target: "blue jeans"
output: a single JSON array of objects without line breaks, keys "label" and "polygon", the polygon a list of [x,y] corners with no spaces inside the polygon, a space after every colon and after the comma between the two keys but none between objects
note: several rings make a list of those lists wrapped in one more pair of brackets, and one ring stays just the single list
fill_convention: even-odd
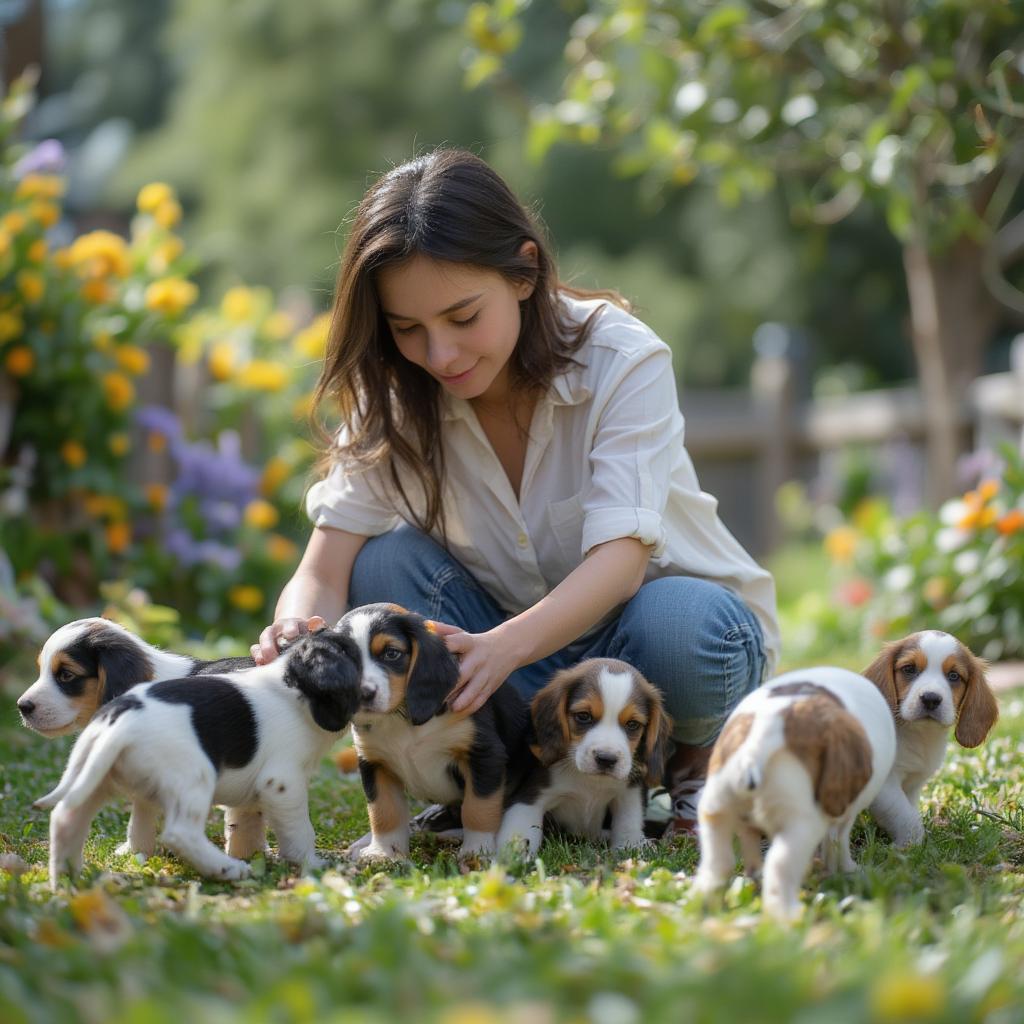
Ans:
[{"label": "blue jeans", "polygon": [[[719,584],[680,575],[647,582],[596,635],[575,642],[545,658],[516,670],[508,679],[528,701],[557,671],[587,657],[614,657],[631,664],[663,693],[666,707],[674,722],[675,741],[703,747],[714,742],[727,716],[743,696],[761,683],[765,662],[762,631],[755,617],[740,598]],[[477,634],[495,627],[508,617],[466,569],[430,537],[410,527],[404,526],[368,540],[355,560],[350,585],[350,606],[389,601],[428,617]]]}]

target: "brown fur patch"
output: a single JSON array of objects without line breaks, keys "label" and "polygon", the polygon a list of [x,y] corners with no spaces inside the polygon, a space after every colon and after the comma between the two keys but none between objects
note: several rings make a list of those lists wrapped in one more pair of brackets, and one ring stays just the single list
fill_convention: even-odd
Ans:
[{"label": "brown fur patch", "polygon": [[786,747],[804,764],[811,778],[816,801],[824,812],[831,817],[840,817],[870,780],[872,769],[871,747],[863,727],[857,719],[832,701],[816,696],[796,701],[783,711]]},{"label": "brown fur patch", "polygon": [[530,744],[530,748],[542,765],[549,766],[565,757],[570,741],[570,733],[567,708],[568,697],[577,680],[577,673],[570,669],[557,673],[534,697],[531,703],[531,715],[535,742]]},{"label": "brown fur patch", "polygon": [[708,769],[708,775],[718,772],[745,741],[751,729],[755,716],[749,712],[730,717],[715,743],[711,753]]},{"label": "brown fur patch", "polygon": [[394,831],[408,820],[408,804],[402,784],[384,765],[375,764],[375,799],[368,803],[368,812],[372,832],[375,836]]},{"label": "brown fur patch", "polygon": [[61,669],[66,668],[77,676],[86,676],[88,670],[70,656],[64,651],[59,651],[52,656],[50,670],[55,680],[58,673]]},{"label": "brown fur patch", "polygon": [[986,681],[987,664],[960,642],[958,653],[960,657],[957,668],[967,683],[962,691],[954,690],[954,699],[958,698],[958,716],[955,731],[957,742],[968,748],[980,745],[994,726],[999,716],[998,700]]},{"label": "brown fur patch", "polygon": [[843,707],[842,702],[833,692],[822,686],[809,681],[799,681],[777,685],[771,685],[768,696],[802,696],[806,697],[813,696],[818,696],[828,699]]},{"label": "brown fur patch", "polygon": [[926,657],[919,647],[919,632],[884,645],[882,650],[873,662],[863,671],[863,675],[876,685],[886,700],[894,717],[916,676],[909,678],[900,670],[906,665],[913,664],[919,673],[926,663]]},{"label": "brown fur patch", "polygon": [[465,781],[465,789],[461,811],[462,824],[464,829],[488,833],[497,833],[501,823],[503,811],[504,786],[499,786],[495,792],[485,797],[478,796],[473,789],[471,768],[468,757],[464,757],[457,763]]}]

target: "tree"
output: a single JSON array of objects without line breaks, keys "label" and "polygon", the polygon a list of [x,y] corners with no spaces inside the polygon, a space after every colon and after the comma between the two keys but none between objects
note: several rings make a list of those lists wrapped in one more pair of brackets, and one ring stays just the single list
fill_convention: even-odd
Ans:
[{"label": "tree", "polygon": [[[779,187],[798,223],[832,224],[869,202],[882,211],[902,250],[910,314],[910,331],[927,421],[929,497],[936,502],[954,490],[956,457],[963,447],[957,413],[1003,310],[1024,318],[1024,297],[1004,276],[1024,253],[1024,222],[1019,187],[1024,168],[1024,24],[1020,0],[843,0],[582,0],[564,43],[567,72],[555,98],[530,98],[529,151],[539,160],[556,141],[615,145],[621,173],[639,176],[645,187],[666,191],[703,178],[715,182],[720,201],[729,207]],[[467,73],[471,84],[514,80],[516,54],[533,13],[526,0],[495,0],[471,5],[465,27],[477,54]]]}]

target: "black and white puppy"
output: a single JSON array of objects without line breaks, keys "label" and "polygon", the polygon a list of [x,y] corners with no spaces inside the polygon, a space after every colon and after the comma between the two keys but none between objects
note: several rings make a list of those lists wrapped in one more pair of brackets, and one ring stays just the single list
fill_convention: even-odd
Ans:
[{"label": "black and white puppy", "polygon": [[[81,731],[106,704],[140,683],[232,672],[254,667],[255,662],[247,656],[205,661],[185,655],[164,651],[148,643],[119,624],[106,619],[93,617],[74,621],[57,629],[46,641],[38,657],[39,677],[16,702],[24,725],[48,738]],[[226,851],[232,857],[246,859],[265,847],[265,826],[259,811],[248,814],[236,808],[225,809]],[[126,840],[116,852],[151,855],[157,842],[154,825],[132,811]]]},{"label": "black and white puppy", "polygon": [[498,837],[498,849],[525,844],[527,856],[535,856],[543,839],[543,822],[546,812],[565,830],[594,839],[602,837],[607,813],[611,820],[611,845],[616,849],[644,846],[646,841],[643,830],[646,786],[661,784],[672,723],[663,708],[661,694],[633,667],[617,659],[589,659],[559,673],[533,698],[531,750],[536,760],[507,808]]},{"label": "black and white puppy", "polygon": [[369,812],[371,835],[369,844],[354,844],[349,854],[360,859],[394,859],[408,856],[410,827],[407,794],[432,804],[461,804],[463,835],[460,857],[493,854],[506,793],[515,786],[527,758],[528,705],[511,686],[503,685],[473,714],[450,712],[446,702],[459,677],[458,662],[427,620],[396,605],[378,604],[352,609],[334,627],[358,649],[361,706],[353,719],[353,736]]},{"label": "black and white puppy", "polygon": [[95,813],[117,791],[134,800],[134,812],[151,825],[163,813],[162,841],[203,875],[236,880],[249,874],[249,865],[218,850],[205,835],[205,822],[213,802],[244,808],[260,807],[276,834],[281,857],[308,866],[318,866],[313,828],[309,819],[307,785],[322,756],[348,724],[358,705],[359,681],[351,639],[326,630],[303,638],[273,663],[242,672],[142,684],[105,704],[77,739],[59,785],[34,805],[51,810],[49,880],[55,890],[62,870],[80,871],[84,842]]}]

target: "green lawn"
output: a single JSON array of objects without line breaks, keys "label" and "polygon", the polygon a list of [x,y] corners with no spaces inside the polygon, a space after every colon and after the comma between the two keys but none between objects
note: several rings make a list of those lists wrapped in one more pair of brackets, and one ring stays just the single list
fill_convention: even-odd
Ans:
[{"label": "green lawn", "polygon": [[[449,848],[430,838],[414,841],[414,868],[372,872],[343,865],[306,879],[271,861],[259,879],[232,886],[202,882],[182,863],[160,856],[143,865],[112,852],[123,837],[127,811],[114,805],[99,814],[86,853],[89,869],[79,888],[51,898],[44,881],[47,817],[30,806],[57,778],[70,741],[46,742],[16,725],[9,694],[0,728],[0,851],[28,862],[27,872],[0,871],[0,1022],[290,1022],[442,1021],[448,1024],[542,1024],[560,1020],[614,1024],[634,1022],[841,1022],[919,1020],[1016,1024],[1024,1019],[1024,757],[1024,702],[1019,694],[1004,699],[999,730],[980,751],[951,750],[945,772],[927,792],[928,840],[912,853],[896,853],[867,821],[854,835],[861,872],[848,880],[808,878],[804,921],[787,929],[762,920],[753,885],[737,881],[721,907],[707,914],[689,891],[697,853],[689,839],[657,848],[648,860],[618,862],[607,850],[585,843],[551,844],[538,864],[508,875],[497,868],[461,875]],[[314,783],[311,804],[322,848],[332,857],[367,825],[359,785],[326,762]]]}]

